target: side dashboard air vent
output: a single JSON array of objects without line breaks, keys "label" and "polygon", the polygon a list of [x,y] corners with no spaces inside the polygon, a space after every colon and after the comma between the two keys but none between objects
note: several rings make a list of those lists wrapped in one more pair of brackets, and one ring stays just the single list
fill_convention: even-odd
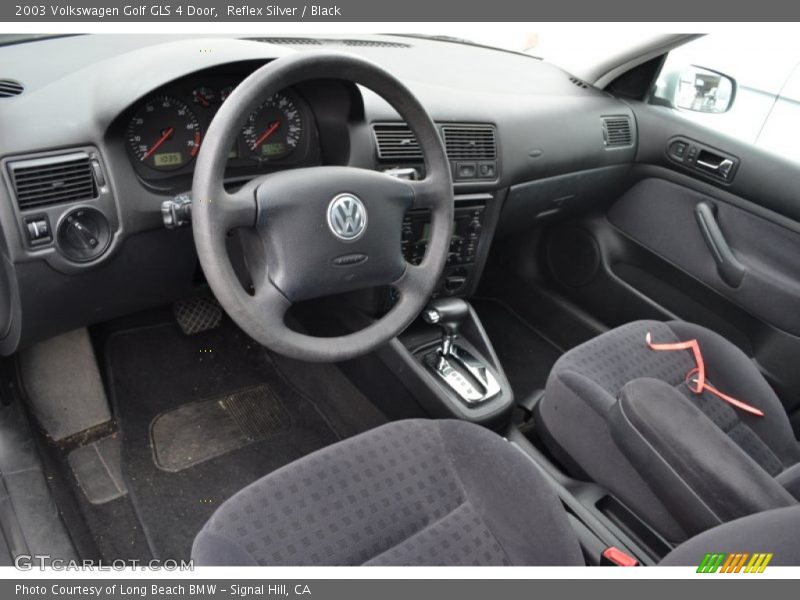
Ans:
[{"label": "side dashboard air vent", "polygon": [[63,203],[94,199],[99,195],[90,157],[86,152],[76,152],[69,154],[9,162],[8,169],[19,209],[25,210]]},{"label": "side dashboard air vent", "polygon": [[631,121],[628,116],[623,115],[621,116],[611,116],[603,117],[602,122],[602,128],[604,143],[607,148],[627,147],[633,145],[633,135]]},{"label": "side dashboard air vent", "polygon": [[7,98],[19,95],[24,91],[24,86],[18,81],[7,79],[0,79],[0,98]]},{"label": "side dashboard air vent", "polygon": [[489,126],[442,126],[442,134],[449,160],[495,160],[497,156],[497,147],[494,127]]},{"label": "side dashboard air vent", "polygon": [[587,83],[573,76],[569,76],[569,81],[576,86],[581,88],[584,89],[588,89],[591,87]]},{"label": "side dashboard air vent", "polygon": [[377,147],[379,158],[385,160],[415,160],[423,158],[419,145],[415,136],[408,126],[404,124],[377,124],[373,126],[373,132]]}]

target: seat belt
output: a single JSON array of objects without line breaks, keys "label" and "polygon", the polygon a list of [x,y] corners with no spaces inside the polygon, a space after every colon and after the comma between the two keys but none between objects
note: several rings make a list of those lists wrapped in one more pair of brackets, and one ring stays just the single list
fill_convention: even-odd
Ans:
[{"label": "seat belt", "polygon": [[686,377],[687,386],[694,394],[701,394],[707,391],[733,406],[741,410],[757,416],[764,416],[763,411],[749,404],[723,393],[707,382],[706,378],[704,361],[698,341],[694,339],[683,342],[671,343],[653,343],[650,332],[648,332],[645,340],[649,348],[655,351],[668,351],[691,350],[695,361],[696,367],[690,370]]}]

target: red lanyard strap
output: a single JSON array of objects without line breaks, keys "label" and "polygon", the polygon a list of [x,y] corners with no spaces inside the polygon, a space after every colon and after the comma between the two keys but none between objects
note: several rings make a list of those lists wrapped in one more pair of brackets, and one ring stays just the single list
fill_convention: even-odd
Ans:
[{"label": "red lanyard strap", "polygon": [[657,351],[691,350],[695,361],[696,367],[689,371],[686,378],[688,388],[696,394],[700,394],[704,391],[708,391],[736,408],[757,416],[765,416],[762,410],[723,393],[707,382],[705,376],[705,365],[698,341],[694,339],[683,342],[671,343],[653,343],[649,331],[646,335],[646,343],[650,349]]}]

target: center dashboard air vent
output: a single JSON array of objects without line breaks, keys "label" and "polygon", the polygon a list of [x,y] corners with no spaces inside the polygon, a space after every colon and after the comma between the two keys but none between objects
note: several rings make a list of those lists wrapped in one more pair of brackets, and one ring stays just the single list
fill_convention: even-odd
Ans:
[{"label": "center dashboard air vent", "polygon": [[[496,131],[492,125],[476,124],[455,124],[440,126],[441,135],[456,181],[475,179],[494,180],[498,176],[498,155]],[[414,134],[405,123],[374,124],[372,128],[376,143],[378,158],[383,161],[406,162],[413,162],[422,160],[421,150]]]},{"label": "center dashboard air vent", "polygon": [[74,152],[74,153],[8,162],[8,170],[19,209],[23,211],[57,204],[94,199],[98,197],[98,189],[91,158],[86,152]]},{"label": "center dashboard air vent", "polygon": [[[442,126],[441,131],[447,154],[450,160],[495,160],[497,156],[497,147],[495,131],[494,127],[486,125],[457,125],[451,126]],[[387,160],[422,159],[421,150],[414,134],[406,125],[399,124],[380,124],[372,126],[377,146],[379,158]]]},{"label": "center dashboard air vent", "polygon": [[633,137],[632,126],[630,117],[623,115],[607,116],[602,118],[602,130],[604,143],[607,148],[611,148],[630,147],[633,143]]},{"label": "center dashboard air vent", "polygon": [[495,160],[497,156],[495,130],[492,126],[475,125],[477,126],[457,125],[455,126],[442,126],[442,134],[449,160]]},{"label": "center dashboard air vent", "polygon": [[415,135],[408,126],[402,123],[395,124],[379,124],[373,125],[373,133],[375,138],[379,159],[384,160],[402,161],[407,160],[422,160],[422,153]]}]

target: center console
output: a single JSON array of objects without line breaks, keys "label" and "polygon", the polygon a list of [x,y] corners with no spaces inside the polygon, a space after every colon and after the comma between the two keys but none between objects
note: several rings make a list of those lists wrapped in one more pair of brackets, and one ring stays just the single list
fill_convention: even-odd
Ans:
[{"label": "center console", "polygon": [[[491,343],[477,315],[465,299],[475,293],[486,261],[504,197],[503,192],[456,194],[449,251],[445,267],[427,308],[418,319],[399,336],[376,352],[382,362],[398,376],[399,383],[433,416],[463,419],[495,429],[507,426],[513,406],[513,394]],[[419,265],[427,251],[430,232],[430,212],[422,210],[411,210],[404,217],[401,241],[402,253],[409,263]],[[386,311],[396,300],[395,292],[390,290]]]},{"label": "center console", "polygon": [[[487,209],[483,198],[459,200],[455,209],[454,220],[448,257],[443,275],[434,293],[434,297],[458,296],[468,293],[476,271],[476,266],[481,256],[483,234],[486,224]],[[410,211],[405,218],[402,231],[402,252],[407,261],[415,265],[420,263],[427,249],[430,227],[430,213],[426,211]]]}]

